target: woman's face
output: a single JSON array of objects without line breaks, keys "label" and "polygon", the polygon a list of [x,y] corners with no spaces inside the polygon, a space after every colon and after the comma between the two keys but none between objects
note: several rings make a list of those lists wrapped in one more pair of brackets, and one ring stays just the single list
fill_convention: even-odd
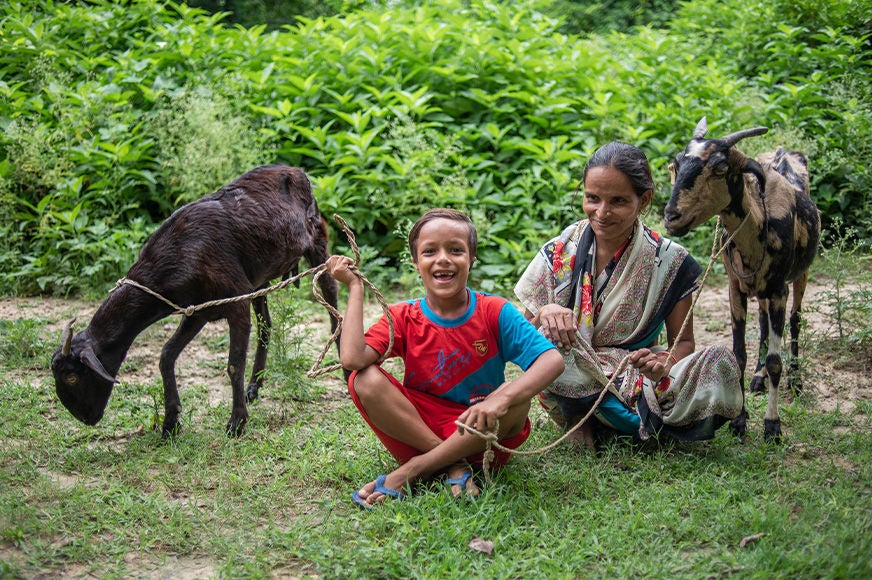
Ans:
[{"label": "woman's face", "polygon": [[584,184],[583,209],[589,220],[598,243],[608,243],[621,244],[630,236],[638,215],[649,205],[654,191],[648,190],[641,197],[636,194],[628,177],[622,172],[612,167],[595,167],[589,169]]}]

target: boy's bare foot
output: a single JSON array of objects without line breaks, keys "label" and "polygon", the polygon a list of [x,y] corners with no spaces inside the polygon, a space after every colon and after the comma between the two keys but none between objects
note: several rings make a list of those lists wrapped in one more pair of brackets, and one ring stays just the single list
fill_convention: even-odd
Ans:
[{"label": "boy's bare foot", "polygon": [[445,483],[450,485],[452,494],[456,499],[464,495],[471,499],[478,497],[480,491],[473,479],[471,468],[465,463],[459,463],[449,467],[446,471],[446,479]]}]

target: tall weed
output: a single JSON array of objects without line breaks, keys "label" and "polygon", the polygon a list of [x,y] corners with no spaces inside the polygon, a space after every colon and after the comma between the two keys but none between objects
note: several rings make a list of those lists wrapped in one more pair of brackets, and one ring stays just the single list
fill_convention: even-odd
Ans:
[{"label": "tall weed", "polygon": [[864,240],[857,240],[857,229],[852,227],[843,228],[840,219],[834,222],[835,231],[828,233],[832,242],[822,248],[821,258],[816,264],[816,273],[824,277],[826,284],[819,302],[809,306],[809,310],[823,312],[832,322],[831,335],[826,342],[833,348],[858,353],[872,353],[872,263],[870,259],[870,245]]},{"label": "tall weed", "polygon": [[181,90],[159,98],[147,122],[146,132],[155,143],[157,153],[155,159],[159,169],[168,211],[214,191],[253,167],[271,162],[274,158],[274,151],[250,120],[241,115],[237,108],[222,93],[204,87]]}]

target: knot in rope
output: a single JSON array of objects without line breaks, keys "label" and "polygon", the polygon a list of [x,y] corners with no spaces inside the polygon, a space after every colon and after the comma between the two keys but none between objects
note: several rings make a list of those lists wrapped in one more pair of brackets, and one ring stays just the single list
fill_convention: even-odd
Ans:
[{"label": "knot in rope", "polygon": [[512,451],[499,443],[499,420],[496,420],[495,424],[492,430],[485,432],[480,431],[463,423],[455,419],[455,423],[460,429],[465,430],[485,440],[486,446],[483,455],[482,469],[484,474],[486,483],[490,485],[491,481],[489,465],[494,461],[495,457],[494,447],[507,451]]}]

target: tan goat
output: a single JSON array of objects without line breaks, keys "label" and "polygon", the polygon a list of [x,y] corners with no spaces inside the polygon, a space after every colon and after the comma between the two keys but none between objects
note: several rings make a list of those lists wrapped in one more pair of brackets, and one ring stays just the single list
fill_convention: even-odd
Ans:
[{"label": "tan goat", "polygon": [[[820,214],[809,194],[809,182],[806,157],[801,153],[789,152],[782,148],[760,155],[755,162],[734,147],[741,139],[766,133],[769,129],[761,127],[740,131],[719,139],[706,139],[707,124],[704,116],[695,129],[692,140],[670,166],[674,189],[664,212],[666,230],[673,235],[680,236],[718,214],[725,229],[724,240],[734,232],[735,236],[723,256],[729,279],[733,350],[742,371],[742,385],[744,390],[744,369],[747,361],[745,335],[748,296],[756,297],[759,303],[760,343],[757,366],[749,387],[751,391],[763,391],[768,379],[768,402],[764,424],[764,437],[779,441],[781,429],[778,407],[778,388],[782,372],[781,344],[783,335],[789,284],[793,284],[793,298],[790,319],[790,364],[788,370],[788,385],[797,392],[801,387],[797,371],[798,343],[801,305],[808,278],[808,270],[816,255],[820,234]],[[731,422],[732,431],[741,437],[746,431],[747,410],[743,407],[742,414]]]}]

